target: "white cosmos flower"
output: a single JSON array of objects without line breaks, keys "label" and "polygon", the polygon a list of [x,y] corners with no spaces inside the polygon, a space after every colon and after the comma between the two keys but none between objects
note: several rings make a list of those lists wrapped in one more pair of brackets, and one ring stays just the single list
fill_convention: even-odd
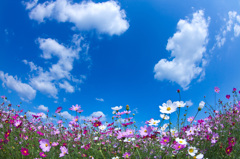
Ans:
[{"label": "white cosmos flower", "polygon": [[169,120],[169,116],[164,114],[160,114],[160,117],[165,120]]},{"label": "white cosmos flower", "polygon": [[155,125],[153,126],[158,126],[158,124],[160,121],[161,120],[156,120],[152,119],[149,121],[149,125],[151,126]]},{"label": "white cosmos flower", "polygon": [[111,158],[113,159],[119,159],[119,157],[117,156],[115,157]]},{"label": "white cosmos flower", "polygon": [[160,110],[160,112],[166,114],[164,113],[169,114],[170,114],[176,111],[177,105],[176,107],[176,103],[172,103],[172,101],[170,100],[168,100],[167,103],[163,103],[162,106],[159,106]]},{"label": "white cosmos flower", "polygon": [[203,108],[205,104],[204,100],[203,102],[202,100],[199,104],[198,110],[204,109]]},{"label": "white cosmos flower", "polygon": [[204,155],[200,153],[200,154],[194,157],[197,159],[203,159]]},{"label": "white cosmos flower", "polygon": [[125,137],[124,142],[128,142],[128,143],[132,141],[135,141],[135,138],[126,138]]},{"label": "white cosmos flower", "polygon": [[178,102],[180,101],[175,101],[177,102],[173,102],[178,106],[176,107],[185,107],[186,103],[185,103],[182,101]]},{"label": "white cosmos flower", "polygon": [[117,111],[123,108],[121,107],[123,106],[114,106],[116,107],[111,107],[112,110]]},{"label": "white cosmos flower", "polygon": [[185,139],[176,138],[175,140],[177,140],[175,141],[182,145],[186,145],[187,143]]},{"label": "white cosmos flower", "polygon": [[105,130],[106,128],[106,126],[104,125],[102,125],[98,127],[100,130]]},{"label": "white cosmos flower", "polygon": [[189,155],[194,156],[195,156],[195,154],[199,151],[195,148],[197,147],[194,147],[190,146],[189,148],[188,146],[188,151]]}]

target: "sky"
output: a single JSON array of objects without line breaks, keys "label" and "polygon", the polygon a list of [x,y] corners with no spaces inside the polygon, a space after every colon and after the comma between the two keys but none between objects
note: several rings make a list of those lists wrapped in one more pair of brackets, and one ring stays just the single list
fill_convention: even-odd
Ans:
[{"label": "sky", "polygon": [[[22,102],[21,107],[31,114],[41,112],[46,113],[49,109],[49,114],[53,116],[57,107],[63,107],[63,116],[70,120],[76,114],[68,109],[73,105],[80,104],[83,110],[82,116],[86,117],[103,115],[103,121],[111,122],[112,114],[111,107],[129,105],[132,112],[136,114],[134,119],[139,126],[151,118],[160,119],[159,105],[168,102],[166,100],[179,101],[178,88],[181,92],[181,100],[190,104],[188,116],[192,116],[196,114],[199,103],[206,97],[210,104],[214,104],[215,96],[214,87],[219,87],[220,91],[216,97],[227,101],[225,95],[230,94],[233,88],[240,88],[239,58],[240,12],[240,1],[214,0],[181,0],[118,0],[102,1],[94,0],[90,1],[72,0],[42,0],[22,1],[16,0],[14,1],[2,1],[0,7],[0,95],[5,95],[12,104],[16,105]],[[197,118],[205,117],[203,110]],[[171,117],[176,121],[176,117],[174,113]]]}]

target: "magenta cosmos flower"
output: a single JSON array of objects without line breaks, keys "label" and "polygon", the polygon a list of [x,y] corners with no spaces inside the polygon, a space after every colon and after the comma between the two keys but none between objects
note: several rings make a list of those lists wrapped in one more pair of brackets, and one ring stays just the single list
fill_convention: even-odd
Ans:
[{"label": "magenta cosmos flower", "polygon": [[20,120],[15,120],[14,125],[17,129],[18,128],[22,125],[22,121]]},{"label": "magenta cosmos flower", "polygon": [[65,146],[61,146],[60,148],[61,152],[59,156],[60,157],[62,157],[66,155],[64,154],[68,154],[68,150]]},{"label": "magenta cosmos flower", "polygon": [[236,138],[232,137],[228,137],[228,142],[229,146],[234,146],[236,142]]},{"label": "magenta cosmos flower", "polygon": [[214,90],[217,94],[218,93],[220,92],[220,89],[217,87],[215,87]]},{"label": "magenta cosmos flower", "polygon": [[48,155],[46,155],[42,152],[41,152],[38,154],[42,157],[46,157]]},{"label": "magenta cosmos flower", "polygon": [[62,109],[62,107],[58,107],[55,112],[56,113],[60,113],[60,112]]},{"label": "magenta cosmos flower", "polygon": [[68,110],[77,111],[82,107],[77,105],[79,104],[74,105],[76,106],[72,105],[72,107]]},{"label": "magenta cosmos flower", "polygon": [[167,145],[165,144],[169,143],[170,139],[169,137],[163,137],[160,142],[161,145]]},{"label": "magenta cosmos flower", "polygon": [[130,158],[131,154],[127,152],[125,152],[122,157],[125,159],[128,158]]},{"label": "magenta cosmos flower", "polygon": [[226,153],[229,154],[232,152],[232,146],[230,146],[226,148]]},{"label": "magenta cosmos flower", "polygon": [[28,150],[27,148],[21,148],[21,150],[20,150],[22,154],[22,155],[27,156],[29,155]]},{"label": "magenta cosmos flower", "polygon": [[40,143],[40,148],[41,148],[43,152],[49,152],[51,147],[51,146],[48,139],[42,139],[41,141],[40,139],[39,145]]}]

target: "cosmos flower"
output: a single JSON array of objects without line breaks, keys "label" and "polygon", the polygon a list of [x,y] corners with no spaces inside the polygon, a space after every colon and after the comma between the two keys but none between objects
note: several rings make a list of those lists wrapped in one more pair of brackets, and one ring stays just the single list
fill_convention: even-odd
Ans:
[{"label": "cosmos flower", "polygon": [[122,106],[114,106],[116,107],[111,107],[111,109],[115,111],[120,111],[118,110],[122,109]]},{"label": "cosmos flower", "polygon": [[158,124],[160,121],[161,120],[156,120],[152,119],[149,121],[149,125],[151,126],[155,125],[153,126],[158,126]]},{"label": "cosmos flower", "polygon": [[27,148],[21,148],[21,150],[20,150],[22,154],[22,155],[27,156],[29,155],[28,150]]},{"label": "cosmos flower", "polygon": [[159,106],[160,110],[160,112],[166,114],[164,113],[169,114],[170,114],[176,111],[177,106],[176,103],[172,103],[172,101],[170,100],[168,100],[167,103],[163,103],[162,106]]},{"label": "cosmos flower", "polygon": [[192,146],[188,147],[188,154],[192,156],[196,156],[194,155],[199,151],[195,148],[197,147],[193,147]]},{"label": "cosmos flower", "polygon": [[44,152],[40,152],[39,154],[41,157],[45,157],[48,156],[44,154]]},{"label": "cosmos flower", "polygon": [[205,105],[205,102],[203,101],[202,100],[199,104],[198,110],[202,110]]},{"label": "cosmos flower", "polygon": [[217,94],[218,93],[220,92],[220,89],[217,87],[215,87],[214,90]]},{"label": "cosmos flower", "polygon": [[41,148],[43,152],[49,152],[51,147],[51,146],[48,139],[43,139],[39,141],[40,147]]},{"label": "cosmos flower", "polygon": [[125,152],[122,157],[125,159],[130,157],[132,155],[130,153],[126,152]]},{"label": "cosmos flower", "polygon": [[60,148],[61,152],[59,156],[60,157],[62,157],[66,155],[64,154],[68,154],[68,150],[65,146],[61,146]]},{"label": "cosmos flower", "polygon": [[185,105],[187,104],[182,101],[177,101],[173,103],[177,104],[175,105],[180,108],[181,107],[185,107]]},{"label": "cosmos flower", "polygon": [[77,104],[74,106],[73,104],[72,107],[68,110],[77,111],[82,107]]},{"label": "cosmos flower", "polygon": [[160,114],[160,117],[165,120],[169,120],[169,116],[164,114]]},{"label": "cosmos flower", "polygon": [[55,112],[56,113],[60,113],[60,112],[62,109],[62,107],[58,107]]}]

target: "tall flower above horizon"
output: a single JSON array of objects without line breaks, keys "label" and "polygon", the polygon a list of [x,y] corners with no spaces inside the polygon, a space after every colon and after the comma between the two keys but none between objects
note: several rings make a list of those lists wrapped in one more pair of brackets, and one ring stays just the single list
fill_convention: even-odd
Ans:
[{"label": "tall flower above horizon", "polygon": [[77,104],[74,106],[73,104],[72,107],[68,110],[77,111],[81,108],[81,106]]},{"label": "tall flower above horizon", "polygon": [[215,87],[214,90],[217,94],[218,93],[220,92],[220,89],[217,87]]},{"label": "tall flower above horizon", "polygon": [[199,104],[198,110],[200,110],[198,111],[202,110],[205,105],[205,102],[203,101],[202,100]]},{"label": "tall flower above horizon", "polygon": [[60,113],[60,112],[62,109],[62,107],[58,107],[55,112],[56,113]]},{"label": "tall flower above horizon", "polygon": [[181,107],[185,107],[186,103],[185,103],[182,101],[177,101],[173,103],[177,105],[176,106],[180,108]]},{"label": "tall flower above horizon", "polygon": [[122,109],[122,106],[114,106],[116,107],[111,107],[111,109],[115,111],[120,111],[118,110]]},{"label": "tall flower above horizon", "polygon": [[172,103],[172,101],[170,100],[168,100],[167,103],[163,103],[162,106],[159,106],[161,114],[162,113],[170,114],[176,111],[177,107],[176,103]]},{"label": "tall flower above horizon", "polygon": [[164,114],[160,114],[160,117],[165,120],[169,120],[170,117],[169,116]]},{"label": "tall flower above horizon", "polygon": [[158,124],[160,121],[161,120],[156,120],[152,119],[149,121],[149,125],[151,126],[155,125],[153,126],[158,126]]},{"label": "tall flower above horizon", "polygon": [[41,148],[43,152],[49,152],[51,147],[51,146],[48,139],[43,139],[39,141],[40,146],[39,147]]}]

